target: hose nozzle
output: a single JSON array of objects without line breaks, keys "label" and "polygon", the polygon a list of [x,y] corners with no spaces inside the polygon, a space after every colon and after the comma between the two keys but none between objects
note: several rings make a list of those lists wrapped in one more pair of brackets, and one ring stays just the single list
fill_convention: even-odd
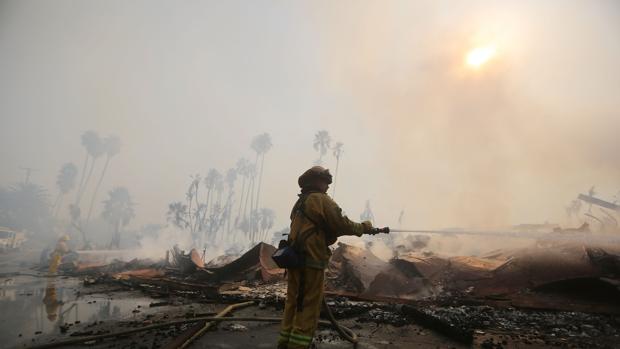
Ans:
[{"label": "hose nozzle", "polygon": [[382,228],[373,228],[369,234],[372,235],[381,234],[379,233],[384,233],[389,234],[390,232],[390,228],[388,227],[384,227]]}]

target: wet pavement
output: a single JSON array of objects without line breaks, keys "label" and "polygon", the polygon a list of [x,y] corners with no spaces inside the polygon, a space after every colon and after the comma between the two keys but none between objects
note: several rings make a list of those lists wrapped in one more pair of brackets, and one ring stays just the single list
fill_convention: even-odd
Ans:
[{"label": "wet pavement", "polygon": [[40,251],[29,249],[0,254],[0,348],[19,348],[47,342],[51,337],[64,336],[76,328],[95,323],[114,322],[122,319],[127,320],[134,319],[142,315],[142,309],[148,308],[153,299],[138,293],[129,295],[125,292],[117,294],[108,289],[89,289],[87,294],[80,278],[62,276],[50,277],[34,269],[38,262]]},{"label": "wet pavement", "polygon": [[134,311],[147,306],[154,300],[144,297],[134,297],[130,298],[112,297],[106,294],[92,294],[84,295],[80,293],[82,281],[75,278],[56,277],[52,278],[46,277],[20,276],[0,278],[0,343],[0,347],[4,348],[19,347],[37,342],[37,338],[47,335],[60,335],[64,324],[68,328],[76,324],[135,318],[138,314]]}]

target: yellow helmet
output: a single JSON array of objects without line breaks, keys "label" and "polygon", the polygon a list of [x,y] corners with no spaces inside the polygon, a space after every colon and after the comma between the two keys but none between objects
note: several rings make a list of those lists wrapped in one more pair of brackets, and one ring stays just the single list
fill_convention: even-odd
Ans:
[{"label": "yellow helmet", "polygon": [[61,236],[60,239],[62,241],[69,241],[70,239],[69,235],[65,234]]}]

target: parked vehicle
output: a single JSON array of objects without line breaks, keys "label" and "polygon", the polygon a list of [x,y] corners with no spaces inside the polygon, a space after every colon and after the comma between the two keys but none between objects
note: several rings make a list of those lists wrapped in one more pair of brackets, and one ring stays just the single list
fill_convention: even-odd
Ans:
[{"label": "parked vehicle", "polygon": [[8,228],[0,227],[0,251],[4,252],[17,249],[21,247],[21,246],[26,240],[25,233],[16,231]]}]

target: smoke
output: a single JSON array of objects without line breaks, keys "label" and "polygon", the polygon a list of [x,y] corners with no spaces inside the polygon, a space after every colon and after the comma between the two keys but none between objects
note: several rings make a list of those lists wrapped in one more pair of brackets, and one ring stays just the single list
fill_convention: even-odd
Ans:
[{"label": "smoke", "polygon": [[166,251],[170,250],[175,244],[182,250],[189,251],[192,247],[193,242],[190,236],[186,232],[170,227],[165,227],[156,234],[152,234],[143,237],[139,240],[140,248],[136,251],[137,255],[133,258],[149,258],[154,260],[158,260],[164,258],[166,254]]},{"label": "smoke", "polygon": [[[393,9],[382,6],[361,6],[347,14],[338,13],[338,21],[327,20],[324,34],[332,52],[329,56],[330,86],[338,93],[346,93],[357,102],[366,126],[372,128],[382,159],[365,180],[390,182],[380,189],[397,192],[413,213],[415,226],[450,226],[495,228],[523,222],[563,221],[563,207],[580,192],[588,188],[587,181],[597,183],[611,196],[616,190],[620,168],[617,130],[620,124],[618,99],[620,70],[615,61],[620,55],[620,44],[609,39],[620,30],[618,3],[606,2],[599,7],[578,3],[525,1],[518,4],[475,2],[453,6],[439,2],[395,5]],[[499,53],[488,64],[475,71],[463,65],[464,53],[476,45],[495,44]],[[386,218],[385,210],[376,217]]]},{"label": "smoke", "polygon": [[431,254],[445,257],[460,256],[481,256],[494,250],[527,248],[535,246],[535,240],[530,238],[506,238],[499,236],[461,236],[457,235],[453,236],[431,235],[408,233],[391,233],[389,237],[365,237],[361,239],[352,237],[341,237],[338,241],[350,245],[362,248],[366,248],[379,258],[385,261],[388,261],[402,254],[414,253],[423,254]]},{"label": "smoke", "polygon": [[[336,201],[355,219],[370,199],[378,226],[395,225],[402,208],[409,228],[495,228],[521,223],[562,222],[567,204],[593,184],[607,200],[620,189],[620,147],[617,132],[620,127],[620,65],[620,10],[617,2],[521,1],[517,3],[476,1],[458,3],[436,1],[352,2],[258,3],[242,7],[237,3],[188,3],[172,6],[163,2],[37,3],[6,1],[0,5],[0,135],[1,161],[0,186],[22,180],[21,166],[36,167],[32,180],[55,194],[55,175],[64,162],[80,164],[84,156],[79,137],[87,129],[120,136],[124,148],[113,160],[101,188],[101,194],[116,186],[127,186],[136,204],[136,217],[127,229],[149,223],[164,223],[168,203],[184,199],[190,174],[232,168],[240,156],[253,157],[250,140],[259,133],[270,132],[274,146],[266,157],[261,204],[276,211],[275,227],[285,226],[297,191],[296,179],[317,157],[312,145],[314,132],[326,128],[335,140],[344,143]],[[468,49],[491,42],[497,46],[497,56],[478,71],[465,68],[462,61]],[[185,243],[186,235],[166,231],[161,238],[142,242],[146,254],[162,253],[173,242]],[[333,169],[336,161],[329,156],[324,165]]]}]

